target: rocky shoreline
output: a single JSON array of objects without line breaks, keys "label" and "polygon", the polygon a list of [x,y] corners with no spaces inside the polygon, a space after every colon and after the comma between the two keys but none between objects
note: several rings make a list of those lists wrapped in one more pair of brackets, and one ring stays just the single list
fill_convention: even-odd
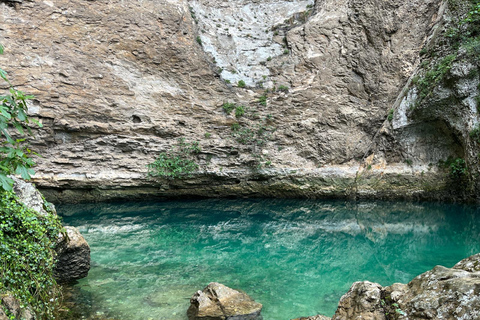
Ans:
[{"label": "rocky shoreline", "polygon": [[[339,302],[337,310],[332,318],[322,315],[298,318],[293,320],[378,320],[455,319],[472,320],[480,318],[480,297],[477,292],[480,285],[480,254],[476,254],[459,262],[452,268],[437,266],[415,278],[407,284],[396,283],[386,287],[367,281],[355,282],[347,293],[342,296]],[[196,292],[191,299],[191,305],[188,311],[188,320],[262,320],[261,311],[263,305],[254,301],[247,295],[218,283],[211,283],[201,291]]]},{"label": "rocky shoreline", "polygon": [[313,169],[291,168],[266,168],[255,170],[240,170],[204,171],[182,179],[149,179],[144,174],[132,177],[116,176],[106,181],[102,174],[87,176],[65,176],[52,178],[41,174],[35,176],[35,181],[46,198],[51,202],[60,203],[94,202],[125,199],[138,200],[161,198],[206,197],[259,197],[319,199],[326,198],[382,200],[428,200],[439,201],[472,200],[464,190],[453,188],[451,179],[445,171],[436,167],[422,166],[411,166],[404,164],[386,166],[376,165],[357,165],[329,166]]}]

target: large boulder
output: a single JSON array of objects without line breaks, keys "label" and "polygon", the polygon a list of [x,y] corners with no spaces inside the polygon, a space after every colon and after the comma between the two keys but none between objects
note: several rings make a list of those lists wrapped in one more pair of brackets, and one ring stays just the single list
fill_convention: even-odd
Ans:
[{"label": "large boulder", "polygon": [[256,302],[245,293],[232,289],[220,283],[212,282],[201,291],[197,291],[190,300],[191,304],[187,312],[188,320],[261,320],[262,316],[260,315],[262,308],[262,304]]},{"label": "large boulder", "polygon": [[400,320],[415,319],[463,319],[467,320],[480,319],[480,254],[476,254],[459,262],[452,268],[437,266],[431,270],[420,275],[407,284],[401,284],[397,283],[387,287],[383,287],[379,284],[366,281],[362,282],[355,282],[350,289],[341,299],[332,320],[385,320],[396,319]]},{"label": "large boulder", "polygon": [[57,250],[57,265],[55,269],[55,277],[58,283],[66,283],[83,278],[87,276],[90,268],[90,247],[84,238],[75,227],[65,226],[66,234],[60,234],[57,243],[56,252]]}]

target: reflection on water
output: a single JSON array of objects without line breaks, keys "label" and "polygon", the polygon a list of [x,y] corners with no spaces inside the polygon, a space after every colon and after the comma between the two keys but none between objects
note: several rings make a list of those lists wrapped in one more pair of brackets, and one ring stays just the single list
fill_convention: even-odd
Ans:
[{"label": "reflection on water", "polygon": [[77,284],[78,301],[82,304],[85,314],[101,314],[123,320],[148,319],[185,319],[190,296],[213,280],[244,291],[264,305],[263,314],[265,320],[281,320],[320,313],[332,316],[340,298],[354,281],[367,280],[387,285],[397,282],[405,282],[439,264],[449,267],[465,257],[480,252],[480,221],[477,208],[472,206],[423,203],[385,202],[348,203],[339,201],[265,200],[252,199],[248,200],[213,200],[94,204],[58,206],[58,213],[63,215],[66,224],[78,227],[89,243],[92,251],[92,268],[88,277]]}]

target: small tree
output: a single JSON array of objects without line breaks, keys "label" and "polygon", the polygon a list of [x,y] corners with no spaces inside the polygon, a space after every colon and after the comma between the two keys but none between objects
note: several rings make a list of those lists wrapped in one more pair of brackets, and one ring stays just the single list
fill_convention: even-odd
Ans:
[{"label": "small tree", "polygon": [[[41,127],[42,125],[37,121],[33,119],[29,119],[27,115],[27,100],[34,98],[32,95],[25,95],[21,90],[16,90],[7,78],[7,74],[4,70],[0,68],[0,76],[6,84],[8,89],[8,94],[0,96],[0,189],[9,191],[12,190],[13,180],[7,177],[10,174],[17,174],[26,180],[30,180],[34,172],[32,168],[35,164],[33,160],[29,157],[32,152],[28,147],[23,138],[17,136],[32,135],[31,128],[27,125],[32,121]],[[0,43],[0,54],[3,54],[4,48]]]}]

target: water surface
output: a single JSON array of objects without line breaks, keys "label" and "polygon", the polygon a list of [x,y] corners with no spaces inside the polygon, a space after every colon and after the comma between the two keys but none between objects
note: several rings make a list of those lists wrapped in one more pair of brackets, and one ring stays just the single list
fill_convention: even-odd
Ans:
[{"label": "water surface", "polygon": [[92,267],[88,277],[79,281],[75,288],[85,316],[93,314],[124,320],[149,319],[185,320],[190,297],[196,291],[215,281],[245,292],[264,305],[263,314],[265,320],[279,320],[318,314],[333,315],[340,297],[346,292],[354,281],[368,280],[385,286],[397,282],[405,283],[438,264],[450,267],[460,260],[480,251],[480,216],[475,206],[395,202],[371,202],[351,203],[339,201],[277,200],[209,200],[65,205],[57,207],[66,224],[78,227],[91,246]]}]

